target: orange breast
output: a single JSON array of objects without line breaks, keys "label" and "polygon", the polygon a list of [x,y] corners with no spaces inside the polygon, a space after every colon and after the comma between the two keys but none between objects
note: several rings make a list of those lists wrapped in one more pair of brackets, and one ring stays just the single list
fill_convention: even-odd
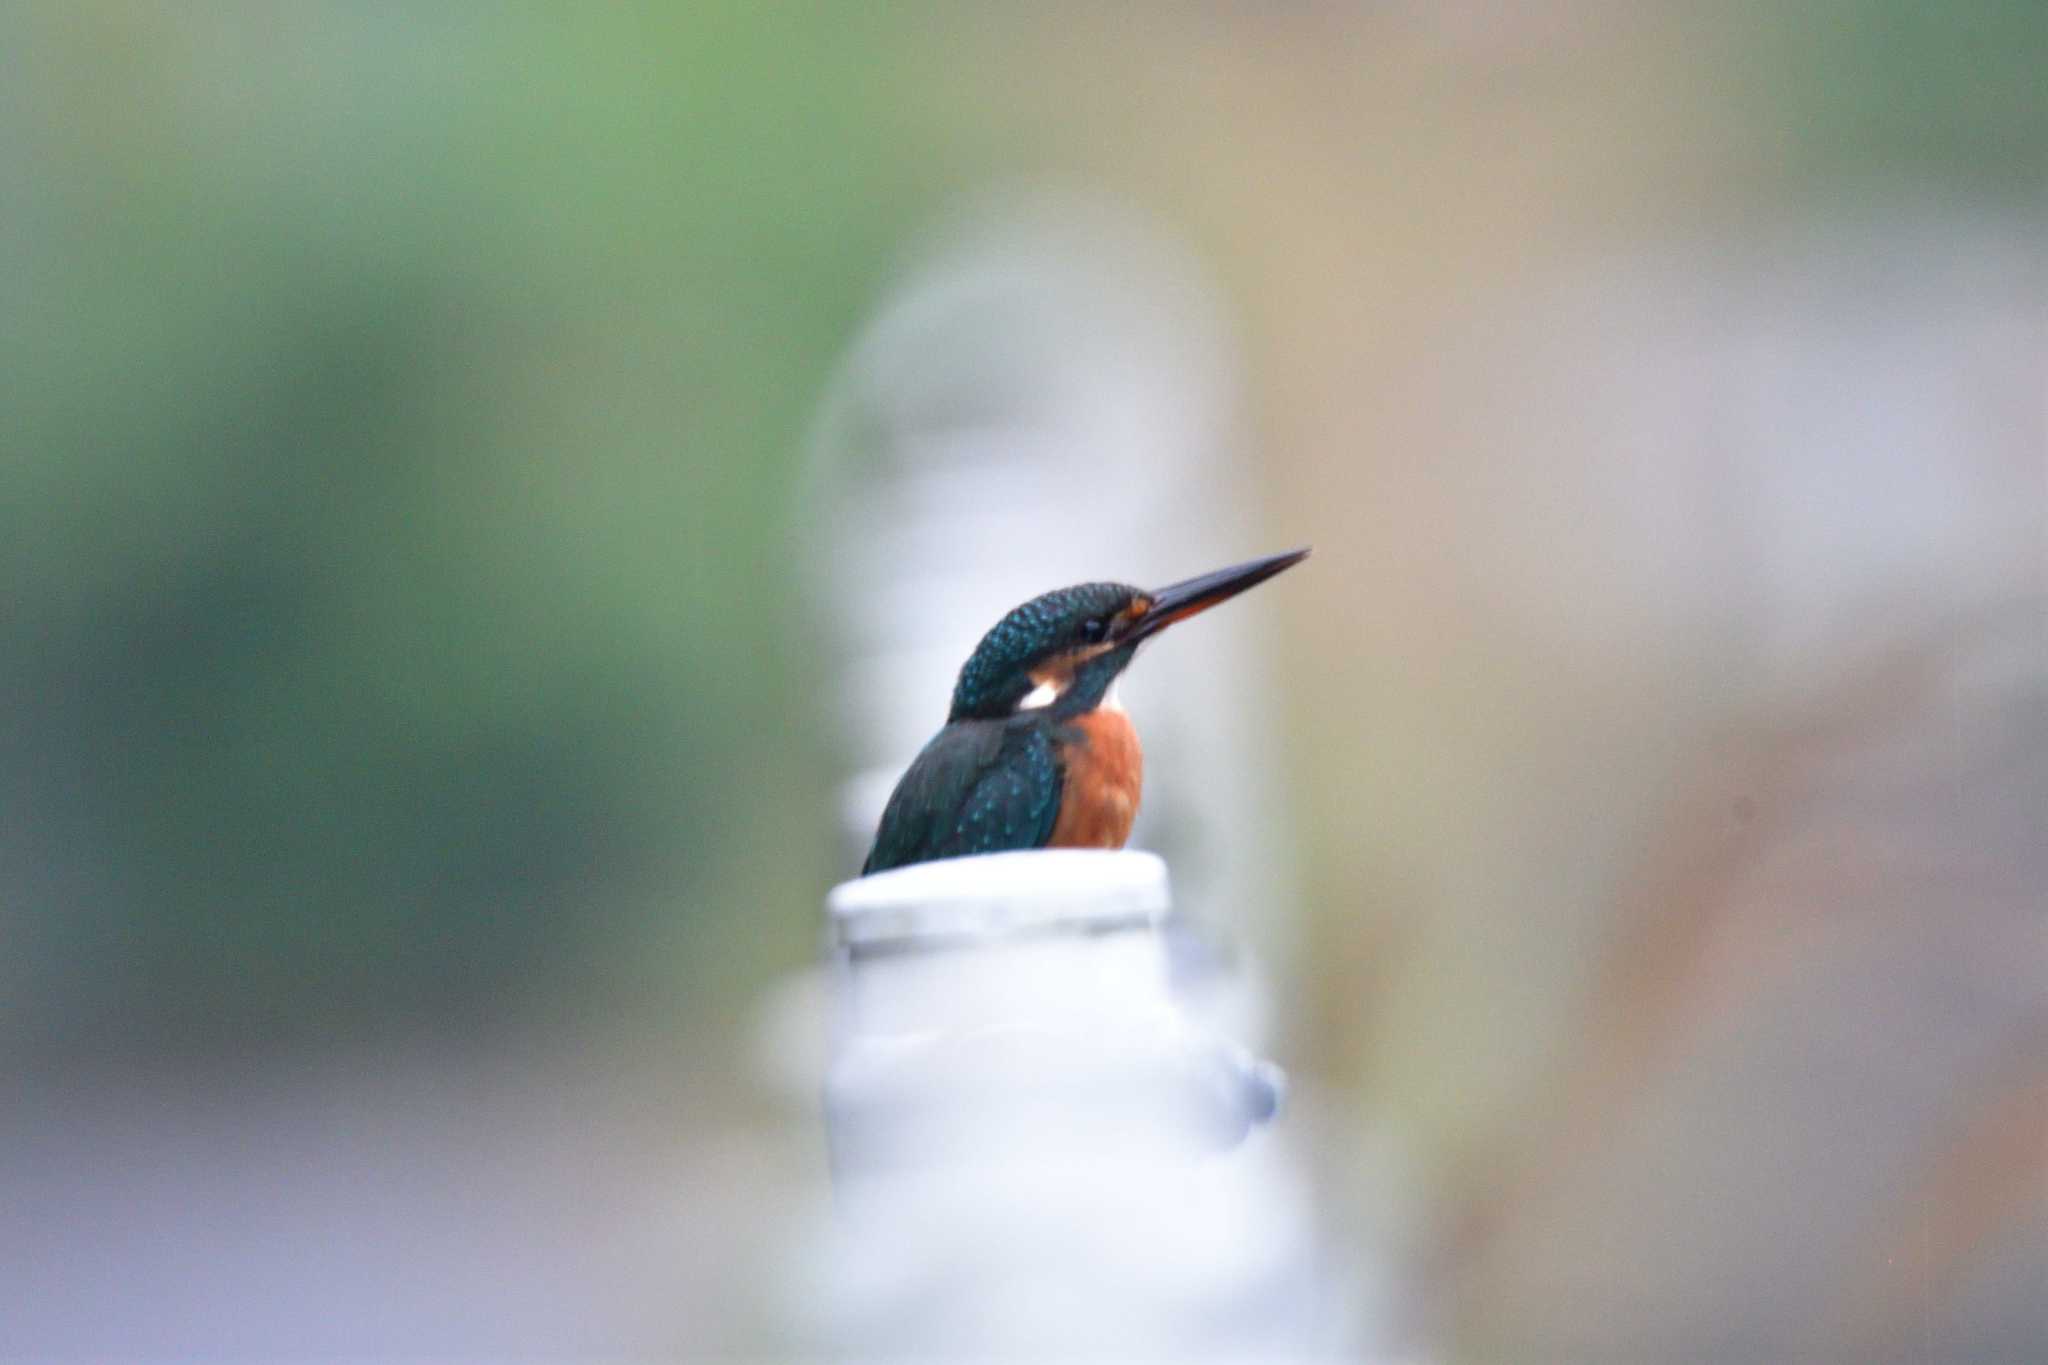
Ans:
[{"label": "orange breast", "polygon": [[1069,722],[1081,737],[1064,747],[1065,781],[1060,809],[1048,847],[1121,848],[1126,842],[1139,805],[1142,782],[1142,753],[1134,727],[1122,710],[1098,709]]}]

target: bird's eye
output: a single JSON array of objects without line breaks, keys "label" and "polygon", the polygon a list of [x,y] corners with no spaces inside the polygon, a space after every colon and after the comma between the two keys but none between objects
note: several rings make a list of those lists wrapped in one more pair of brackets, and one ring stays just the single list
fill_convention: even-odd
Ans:
[{"label": "bird's eye", "polygon": [[1099,617],[1085,619],[1080,630],[1083,638],[1088,643],[1100,642],[1104,637],[1107,630],[1107,624],[1104,619]]}]

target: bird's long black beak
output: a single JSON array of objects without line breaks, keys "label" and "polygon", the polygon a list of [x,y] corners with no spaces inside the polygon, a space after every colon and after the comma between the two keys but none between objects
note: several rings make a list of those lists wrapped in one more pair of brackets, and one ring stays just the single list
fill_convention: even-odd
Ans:
[{"label": "bird's long black beak", "polygon": [[1151,607],[1134,621],[1124,637],[1128,641],[1141,640],[1178,621],[1197,614],[1271,578],[1307,558],[1311,549],[1303,548],[1254,560],[1176,583],[1150,594]]}]

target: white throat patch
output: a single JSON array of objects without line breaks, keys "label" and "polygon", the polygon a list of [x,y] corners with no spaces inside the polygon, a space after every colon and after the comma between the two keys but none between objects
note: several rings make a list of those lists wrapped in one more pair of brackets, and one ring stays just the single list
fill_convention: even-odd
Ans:
[{"label": "white throat patch", "polygon": [[1040,682],[1032,691],[1018,701],[1016,709],[1020,711],[1043,708],[1052,704],[1061,694],[1060,690],[1050,682]]},{"label": "white throat patch", "polygon": [[[1050,706],[1063,694],[1063,690],[1050,681],[1041,681],[1033,690],[1018,701],[1015,709],[1020,712]],[[1115,712],[1126,711],[1119,694],[1120,679],[1113,682],[1100,703],[1100,709]]]}]

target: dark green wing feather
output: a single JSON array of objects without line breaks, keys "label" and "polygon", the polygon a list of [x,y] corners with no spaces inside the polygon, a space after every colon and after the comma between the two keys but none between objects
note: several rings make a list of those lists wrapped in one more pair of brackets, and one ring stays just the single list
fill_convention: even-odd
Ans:
[{"label": "dark green wing feather", "polygon": [[936,735],[912,763],[887,804],[862,875],[933,859],[1043,846],[1050,837],[1058,814],[1063,780],[1049,726],[1037,717],[1008,720],[973,720],[950,723]]}]

